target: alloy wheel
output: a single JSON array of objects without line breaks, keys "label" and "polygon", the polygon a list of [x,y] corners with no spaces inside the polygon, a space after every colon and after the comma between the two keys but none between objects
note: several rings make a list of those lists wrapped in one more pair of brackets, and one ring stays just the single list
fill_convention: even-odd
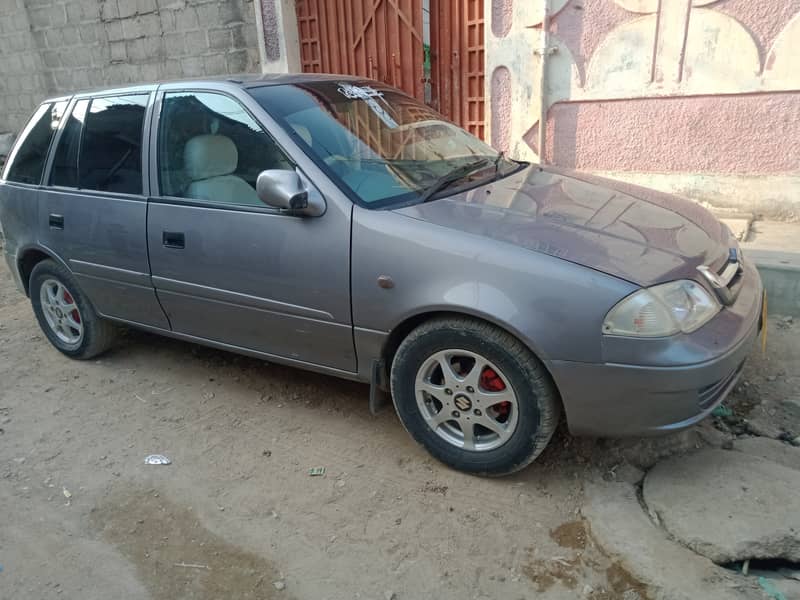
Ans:
[{"label": "alloy wheel", "polygon": [[84,332],[83,321],[78,307],[73,296],[61,282],[54,279],[47,279],[40,287],[40,298],[42,310],[46,321],[51,330],[59,340],[71,346],[79,345],[82,341]]},{"label": "alloy wheel", "polygon": [[440,437],[452,445],[465,450],[476,451],[492,450],[502,445],[512,437],[518,423],[518,402],[517,397],[508,379],[496,365],[481,355],[470,351],[454,349],[436,352],[425,360],[418,370],[415,382],[415,393],[418,407],[426,423]]}]

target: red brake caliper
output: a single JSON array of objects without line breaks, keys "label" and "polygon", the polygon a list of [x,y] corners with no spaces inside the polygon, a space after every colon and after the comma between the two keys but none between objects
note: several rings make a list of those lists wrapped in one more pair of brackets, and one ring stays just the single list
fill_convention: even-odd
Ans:
[{"label": "red brake caliper", "polygon": [[[65,289],[63,293],[65,302],[69,304],[73,304],[74,300],[67,290]],[[76,323],[80,323],[80,315],[77,309],[75,309],[71,313]]]},{"label": "red brake caliper", "polygon": [[[497,373],[493,369],[486,367],[482,372],[480,378],[480,386],[485,390],[491,392],[499,392],[506,389],[506,385]],[[510,402],[504,401],[494,406],[494,408],[497,412],[499,417],[507,417],[510,411]]]}]

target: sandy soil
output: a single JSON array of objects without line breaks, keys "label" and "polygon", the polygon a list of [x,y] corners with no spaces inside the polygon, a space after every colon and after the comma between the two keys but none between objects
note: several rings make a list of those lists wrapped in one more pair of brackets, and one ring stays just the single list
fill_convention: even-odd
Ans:
[{"label": "sandy soil", "polygon": [[[464,599],[647,598],[637,581],[595,545],[579,518],[583,483],[588,477],[628,477],[665,455],[719,442],[720,433],[711,422],[679,435],[655,440],[576,440],[561,430],[540,460],[517,476],[496,480],[468,477],[438,464],[410,439],[391,410],[372,418],[367,409],[367,387],[137,332],[127,332],[115,349],[97,361],[73,362],[52,349],[36,326],[28,301],[14,290],[4,266],[0,271],[0,599],[113,598],[166,600],[227,598],[368,599]],[[747,412],[767,410],[762,398],[783,396],[798,385],[782,356],[762,358],[756,350],[743,391],[732,403],[746,402]],[[799,327],[773,328],[779,351],[785,354]],[[148,467],[142,460],[150,453],[166,453],[174,464]],[[326,467],[324,476],[308,476],[312,467]]]}]

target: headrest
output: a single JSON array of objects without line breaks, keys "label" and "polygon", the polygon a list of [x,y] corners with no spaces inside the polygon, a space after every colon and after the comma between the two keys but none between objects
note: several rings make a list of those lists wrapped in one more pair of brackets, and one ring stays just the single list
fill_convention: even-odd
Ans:
[{"label": "headrest", "polygon": [[195,181],[230,174],[236,171],[238,163],[238,150],[230,138],[220,135],[200,135],[190,139],[186,144],[184,150],[184,168],[190,180]]}]

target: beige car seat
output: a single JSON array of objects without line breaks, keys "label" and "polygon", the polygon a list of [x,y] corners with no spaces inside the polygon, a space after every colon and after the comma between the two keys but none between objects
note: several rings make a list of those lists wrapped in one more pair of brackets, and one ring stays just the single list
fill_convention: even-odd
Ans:
[{"label": "beige car seat", "polygon": [[226,136],[205,134],[193,137],[186,143],[184,151],[184,169],[191,182],[184,195],[184,197],[237,204],[256,204],[261,203],[255,191],[243,178],[234,175],[238,164],[238,151],[232,140]]}]

